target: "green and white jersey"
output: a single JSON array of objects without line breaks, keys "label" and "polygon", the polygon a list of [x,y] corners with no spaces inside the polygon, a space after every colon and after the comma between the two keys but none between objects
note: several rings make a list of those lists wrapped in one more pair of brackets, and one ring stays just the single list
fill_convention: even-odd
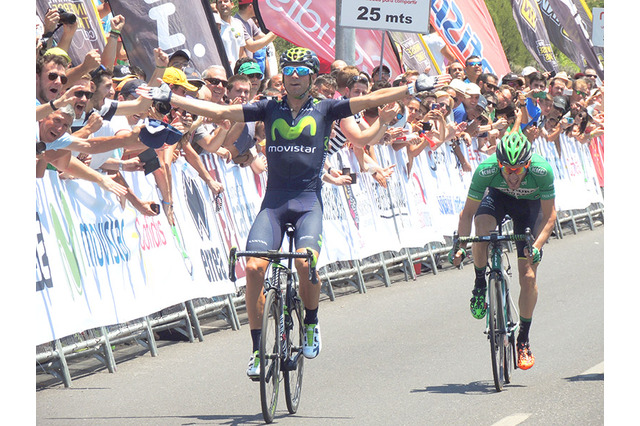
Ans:
[{"label": "green and white jersey", "polygon": [[554,179],[552,168],[546,160],[538,154],[534,153],[532,157],[530,165],[526,175],[523,179],[519,188],[511,190],[502,175],[495,153],[491,155],[476,168],[469,188],[468,197],[474,200],[480,201],[483,197],[486,189],[492,187],[497,189],[504,193],[517,199],[522,199],[535,200],[539,199],[546,200],[555,198]]}]

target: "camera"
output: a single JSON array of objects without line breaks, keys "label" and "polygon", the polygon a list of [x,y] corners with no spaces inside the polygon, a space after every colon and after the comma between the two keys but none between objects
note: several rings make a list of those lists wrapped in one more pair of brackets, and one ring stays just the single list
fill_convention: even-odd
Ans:
[{"label": "camera", "polygon": [[159,113],[163,115],[169,114],[171,112],[172,108],[170,104],[168,103],[158,101],[154,101],[152,104],[155,110]]},{"label": "camera", "polygon": [[76,15],[72,13],[68,12],[61,8],[58,8],[57,10],[60,16],[59,21],[62,24],[67,24],[72,25],[76,23],[77,19]]},{"label": "camera", "polygon": [[432,123],[430,122],[421,122],[422,127],[423,131],[430,131],[432,128]]}]

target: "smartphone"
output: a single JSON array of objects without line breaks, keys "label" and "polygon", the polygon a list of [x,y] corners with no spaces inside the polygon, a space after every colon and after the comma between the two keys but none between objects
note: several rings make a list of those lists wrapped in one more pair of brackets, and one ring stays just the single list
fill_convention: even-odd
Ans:
[{"label": "smartphone", "polygon": [[144,170],[145,176],[160,168],[159,160],[156,153],[154,149],[150,148],[138,154],[138,158],[144,163]]},{"label": "smartphone", "polygon": [[151,210],[156,214],[159,214],[160,212],[160,205],[156,203],[152,203],[150,206]]},{"label": "smartphone", "polygon": [[355,184],[357,181],[357,174],[355,173],[350,173],[349,175],[351,178],[351,184]]},{"label": "smartphone", "polygon": [[350,168],[343,168],[342,171],[342,175],[349,175],[350,173]]},{"label": "smartphone", "polygon": [[547,96],[547,92],[543,91],[541,91],[533,94],[533,98],[541,99],[545,99]]}]

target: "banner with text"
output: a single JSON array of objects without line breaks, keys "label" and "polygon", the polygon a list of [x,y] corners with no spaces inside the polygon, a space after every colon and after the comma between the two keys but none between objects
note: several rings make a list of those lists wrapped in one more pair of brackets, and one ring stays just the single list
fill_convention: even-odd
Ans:
[{"label": "banner with text", "polygon": [[546,16],[542,14],[535,0],[511,0],[513,16],[522,38],[523,43],[527,49],[540,65],[544,71],[558,71],[558,65],[547,31],[548,26],[545,26]]}]

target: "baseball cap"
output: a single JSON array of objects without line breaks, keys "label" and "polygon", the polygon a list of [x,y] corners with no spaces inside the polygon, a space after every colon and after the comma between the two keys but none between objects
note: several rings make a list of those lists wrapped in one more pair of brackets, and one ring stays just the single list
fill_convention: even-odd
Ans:
[{"label": "baseball cap", "polygon": [[568,102],[566,97],[562,96],[555,96],[553,100],[553,106],[561,109],[566,112],[568,106]]},{"label": "baseball cap", "polygon": [[481,90],[479,86],[477,84],[473,83],[467,83],[466,85],[466,89],[465,93],[468,95],[481,95]]},{"label": "baseball cap", "polygon": [[167,67],[162,78],[163,81],[168,84],[178,85],[183,87],[189,91],[198,91],[198,87],[195,86],[187,81],[186,74],[181,70],[177,68],[173,67]]},{"label": "baseball cap", "polygon": [[190,61],[190,57],[187,51],[180,49],[170,55],[169,60],[170,61],[175,57],[179,56],[183,57],[187,59],[187,61]]},{"label": "baseball cap", "polygon": [[205,85],[205,83],[201,76],[201,75],[195,68],[191,67],[186,67],[184,70],[187,80],[190,84],[192,84],[198,88],[198,89]]},{"label": "baseball cap", "polygon": [[65,57],[69,63],[70,65],[72,61],[70,57],[66,51],[59,47],[53,47],[49,49],[48,49],[43,56],[50,55],[57,55]]},{"label": "baseball cap", "polygon": [[251,74],[255,74],[257,73],[263,75],[262,71],[258,63],[254,62],[245,62],[240,66],[238,70],[238,74],[243,74],[247,75]]},{"label": "baseball cap", "polygon": [[238,3],[238,5],[241,5],[252,4],[253,0],[239,0]]},{"label": "baseball cap", "polygon": [[119,92],[122,96],[126,98],[128,96],[133,95],[137,98],[139,96],[136,92],[136,89],[141,86],[146,84],[145,80],[135,78],[125,81],[122,87],[118,86]]},{"label": "baseball cap", "polygon": [[156,119],[146,118],[144,122],[144,127],[141,129],[139,137],[142,143],[151,148],[157,149],[161,147],[165,144],[173,145],[179,141],[184,134],[169,124]]},{"label": "baseball cap", "polygon": [[129,67],[126,65],[115,65],[113,71],[113,76],[112,80],[118,82],[123,80],[129,77],[135,77],[135,75],[131,72]]},{"label": "baseball cap", "polygon": [[487,99],[482,95],[480,95],[478,101],[477,106],[479,107],[484,111],[485,111],[488,105]]},{"label": "baseball cap", "polygon": [[558,79],[563,80],[567,83],[569,82],[569,78],[567,73],[563,71],[561,71],[554,76],[553,79]]},{"label": "baseball cap", "polygon": [[519,82],[522,86],[523,83],[521,77],[518,76],[514,73],[508,73],[502,77],[502,83],[505,83],[515,81]]},{"label": "baseball cap", "polygon": [[537,71],[534,67],[530,66],[526,66],[522,71],[521,75],[524,77],[525,77],[531,74],[532,73]]},{"label": "baseball cap", "polygon": [[466,97],[468,97],[467,92],[466,94],[467,88],[467,84],[462,81],[462,80],[458,79],[454,79],[449,83],[449,87],[453,88],[455,91],[465,96]]}]

